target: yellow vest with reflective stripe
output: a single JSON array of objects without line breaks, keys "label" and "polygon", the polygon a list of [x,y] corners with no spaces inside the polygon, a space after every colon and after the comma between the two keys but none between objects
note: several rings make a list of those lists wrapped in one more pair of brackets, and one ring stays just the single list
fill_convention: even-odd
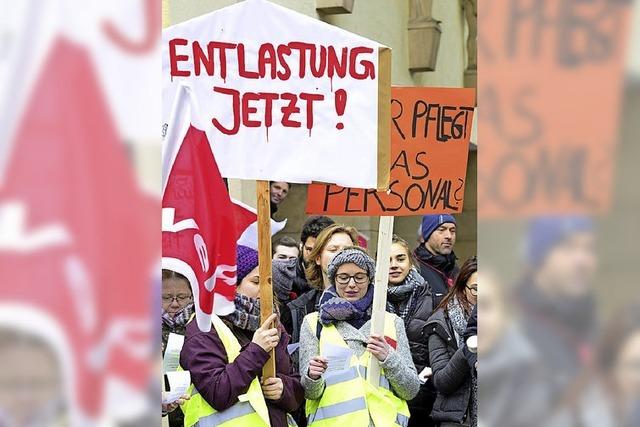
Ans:
[{"label": "yellow vest with reflective stripe", "polygon": [[[251,383],[247,393],[239,396],[236,404],[223,411],[218,411],[211,407],[197,391],[192,383],[187,392],[191,394],[190,400],[186,401],[181,407],[184,414],[184,427],[270,427],[268,411],[258,378],[255,378]],[[240,353],[241,347],[237,339],[232,332],[217,316],[213,314],[212,319],[213,325],[225,349],[229,363],[233,362]]]},{"label": "yellow vest with reflective stripe", "polygon": [[[325,389],[321,397],[316,400],[307,400],[306,411],[309,427],[327,427],[331,426],[352,427],[368,427],[371,419],[376,427],[407,426],[410,415],[406,401],[396,396],[391,389],[389,383],[381,368],[380,385],[376,388],[366,380],[366,373],[371,360],[371,353],[366,351],[358,358],[354,353],[348,370],[329,374],[325,379]],[[333,325],[323,326],[320,337],[320,356],[327,344],[349,348],[337,329]],[[395,314],[385,313],[384,335],[396,341]],[[315,335],[318,319],[318,312],[306,316],[308,323]]]}]

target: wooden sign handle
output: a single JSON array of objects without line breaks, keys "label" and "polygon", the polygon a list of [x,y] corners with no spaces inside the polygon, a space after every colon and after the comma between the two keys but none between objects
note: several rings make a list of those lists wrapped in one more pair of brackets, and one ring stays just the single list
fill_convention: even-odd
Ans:
[{"label": "wooden sign handle", "polygon": [[[272,261],[271,232],[270,189],[269,181],[258,180],[257,183],[257,201],[258,235],[259,275],[260,299],[260,306],[261,324],[273,313]],[[262,373],[264,378],[276,377],[275,354],[275,349],[270,351],[270,357],[263,369]]]},{"label": "wooden sign handle", "polygon": [[[375,282],[371,324],[371,334],[384,335],[384,326],[386,307],[390,257],[390,248],[392,241],[394,220],[394,216],[380,216],[378,240],[376,266]],[[380,365],[377,359],[372,356],[370,360],[370,365],[367,374],[368,380],[373,386],[378,387],[380,376]]]}]

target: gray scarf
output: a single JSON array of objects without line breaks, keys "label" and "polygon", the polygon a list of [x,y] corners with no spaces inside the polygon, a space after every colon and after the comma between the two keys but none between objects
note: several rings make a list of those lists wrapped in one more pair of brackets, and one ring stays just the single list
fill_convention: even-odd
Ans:
[{"label": "gray scarf", "polygon": [[449,300],[447,307],[447,311],[451,324],[453,328],[457,344],[459,348],[463,347],[464,343],[464,333],[467,327],[468,317],[465,313],[463,307],[455,296]]},{"label": "gray scarf", "polygon": [[403,282],[397,285],[389,285],[387,292],[387,311],[391,312],[399,316],[406,322],[407,318],[414,308],[416,302],[415,300],[415,296],[424,284],[424,280],[415,268],[411,268],[411,269],[403,281]]},{"label": "gray scarf", "polygon": [[[455,296],[447,303],[447,313],[453,329],[458,346],[458,348],[462,348],[465,345],[464,340],[464,334],[467,328],[468,316]],[[471,372],[471,403],[469,408],[471,424],[471,427],[477,427],[477,404],[478,388],[477,377]]]}]

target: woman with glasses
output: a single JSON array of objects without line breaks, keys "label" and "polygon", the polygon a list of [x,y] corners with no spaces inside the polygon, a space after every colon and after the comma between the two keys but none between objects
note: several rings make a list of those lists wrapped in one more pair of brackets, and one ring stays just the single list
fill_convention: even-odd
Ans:
[{"label": "woman with glasses", "polygon": [[[391,313],[385,313],[384,330],[383,335],[371,334],[371,321],[375,267],[374,260],[360,247],[347,247],[336,255],[328,266],[326,275],[330,286],[324,292],[320,300],[319,312],[308,314],[303,321],[300,339],[300,370],[307,400],[306,411],[309,427],[330,425],[356,427],[379,426],[406,426],[410,417],[406,401],[413,398],[419,390],[419,380],[412,359],[402,319]],[[381,369],[379,387],[374,387],[368,382],[366,374],[371,365],[372,358],[378,359]]]},{"label": "woman with glasses", "polygon": [[[191,288],[187,278],[181,274],[171,270],[163,269],[162,274],[162,353],[164,354],[170,332],[184,336],[186,325],[194,311],[194,307]],[[169,425],[173,427],[183,426],[183,415],[180,409],[174,405],[168,409],[169,415]]]},{"label": "woman with glasses", "polygon": [[433,382],[438,393],[432,411],[432,418],[442,426],[477,426],[477,381],[465,356],[465,347],[464,336],[469,318],[477,301],[478,288],[477,277],[477,258],[473,256],[464,263],[454,284],[429,319],[425,328],[433,377]]},{"label": "woman with glasses", "polygon": [[171,270],[162,269],[162,349],[163,353],[170,333],[176,333],[182,335],[185,333],[185,327],[190,318],[194,308],[191,288],[186,277],[181,274]]}]

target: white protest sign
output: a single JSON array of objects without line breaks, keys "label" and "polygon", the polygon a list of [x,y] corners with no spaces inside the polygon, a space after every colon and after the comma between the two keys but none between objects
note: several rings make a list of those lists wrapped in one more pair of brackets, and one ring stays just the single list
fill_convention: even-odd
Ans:
[{"label": "white protest sign", "polygon": [[264,0],[247,0],[167,28],[163,32],[163,133],[171,125],[169,111],[179,83],[191,87],[198,106],[196,126],[206,132],[223,177],[256,180],[273,180],[300,183],[319,181],[361,188],[386,188],[388,184],[390,125],[390,49],[378,43]]}]

